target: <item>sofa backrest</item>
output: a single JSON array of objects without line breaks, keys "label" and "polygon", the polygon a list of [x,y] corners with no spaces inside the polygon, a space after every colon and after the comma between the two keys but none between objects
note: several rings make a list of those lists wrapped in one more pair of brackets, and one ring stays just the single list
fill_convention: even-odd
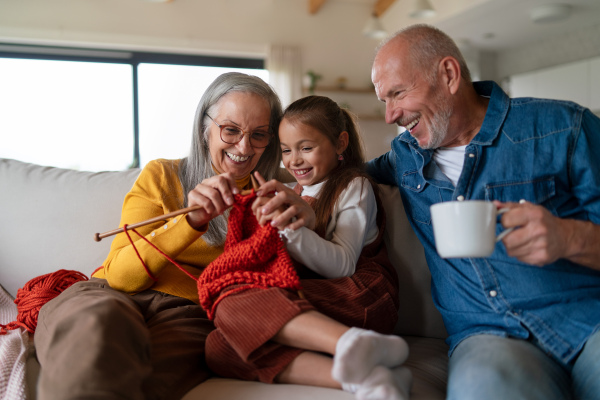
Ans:
[{"label": "sofa backrest", "polygon": [[118,227],[124,195],[130,190],[140,170],[92,173],[35,165],[8,159],[0,159],[0,219],[5,225],[0,231],[0,284],[13,296],[31,278],[63,269],[80,271],[88,276],[101,265],[108,253],[111,240],[94,241],[94,234]]},{"label": "sofa backrest", "polygon": [[394,332],[403,336],[419,336],[439,338],[446,338],[447,334],[441,315],[435,306],[431,294],[431,276],[425,258],[423,247],[412,229],[406,216],[398,188],[386,185],[380,185],[382,202],[386,213],[386,225],[385,240],[389,256],[397,272],[400,284],[399,298],[400,302],[399,319]]},{"label": "sofa backrest", "polygon": [[[0,159],[0,220],[4,225],[0,232],[0,284],[14,297],[19,289],[35,277],[62,269],[79,271],[89,276],[104,260],[109,251],[112,238],[107,238],[99,242],[94,242],[94,235],[114,229],[118,227],[124,196],[131,188],[139,173],[137,169],[115,172],[84,172],[36,165],[8,159]],[[386,239],[389,255],[398,272],[400,283],[400,304],[399,321],[395,329],[397,334],[443,338],[447,336],[441,317],[433,305],[430,292],[430,278],[422,247],[412,230],[406,218],[397,188],[382,185],[382,198],[387,216]]]}]

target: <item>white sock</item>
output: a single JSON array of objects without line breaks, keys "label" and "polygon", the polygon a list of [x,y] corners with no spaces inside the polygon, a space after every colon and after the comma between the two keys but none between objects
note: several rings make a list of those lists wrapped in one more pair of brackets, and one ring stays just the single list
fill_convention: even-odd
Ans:
[{"label": "white sock", "polygon": [[400,365],[407,359],[409,350],[406,342],[398,336],[392,335],[383,335],[376,332],[353,327],[343,334],[337,343],[332,372],[332,377],[339,382],[346,383],[361,383],[371,372],[376,365],[381,365],[387,367],[395,367]]},{"label": "white sock", "polygon": [[341,385],[343,390],[345,391],[353,394],[356,393],[359,388],[359,386],[358,384],[346,383],[342,383]]},{"label": "white sock", "polygon": [[376,366],[372,371],[370,375],[365,379],[356,392],[356,400],[409,400],[410,390],[412,384],[412,372],[406,367],[402,366],[391,369],[381,366]]}]

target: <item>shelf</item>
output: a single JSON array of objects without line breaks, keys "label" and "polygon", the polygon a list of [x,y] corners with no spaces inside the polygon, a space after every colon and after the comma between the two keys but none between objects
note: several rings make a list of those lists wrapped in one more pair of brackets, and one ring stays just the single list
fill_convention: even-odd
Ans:
[{"label": "shelf", "polygon": [[[314,92],[325,92],[348,93],[362,93],[375,94],[374,88],[350,88],[352,87],[345,88],[341,88],[333,86],[328,87],[325,86],[321,87],[315,87]],[[309,93],[309,88],[303,88],[303,93]]]},{"label": "shelf", "polygon": [[385,122],[385,116],[379,115],[356,114],[355,114],[357,117],[359,121],[381,121]]},{"label": "shelf", "polygon": [[[385,122],[385,110],[376,110],[382,106],[377,99],[374,87],[351,87],[341,88],[337,86],[318,86],[314,89],[313,93],[327,96],[338,103],[342,107],[348,108],[360,121],[379,122]],[[302,88],[304,95],[310,94],[309,88]],[[343,96],[347,94],[352,96]]]}]

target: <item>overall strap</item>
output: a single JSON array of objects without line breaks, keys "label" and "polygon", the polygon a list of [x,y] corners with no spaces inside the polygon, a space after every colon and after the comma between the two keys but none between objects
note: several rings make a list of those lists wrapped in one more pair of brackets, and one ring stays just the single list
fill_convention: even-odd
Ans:
[{"label": "overall strap", "polygon": [[293,189],[296,194],[297,194],[304,200],[314,209],[315,201],[316,203],[316,198],[315,198],[311,196],[302,196],[301,194],[303,190],[303,189],[302,185],[298,183]]}]

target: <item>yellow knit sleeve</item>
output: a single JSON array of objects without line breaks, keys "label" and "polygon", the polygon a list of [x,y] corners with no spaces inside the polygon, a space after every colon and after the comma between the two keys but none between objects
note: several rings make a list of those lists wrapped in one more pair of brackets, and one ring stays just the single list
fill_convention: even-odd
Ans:
[{"label": "yellow knit sleeve", "polygon": [[[180,160],[156,160],[147,164],[140,174],[133,187],[124,200],[120,225],[131,224],[142,221],[183,208],[183,194],[177,173]],[[107,279],[112,288],[130,293],[138,292],[151,287],[156,283],[148,274],[125,233],[119,233],[113,240],[110,251],[103,265],[103,269],[93,276]],[[203,233],[193,228],[187,223],[186,214],[135,229],[163,252],[175,260],[199,239]],[[128,231],[139,254],[153,277],[159,279],[165,267],[176,268],[167,259],[132,231]],[[202,268],[204,261],[197,266],[185,264],[185,267]],[[163,274],[163,278],[167,278],[170,274]],[[194,275],[199,275],[198,270]]]}]

